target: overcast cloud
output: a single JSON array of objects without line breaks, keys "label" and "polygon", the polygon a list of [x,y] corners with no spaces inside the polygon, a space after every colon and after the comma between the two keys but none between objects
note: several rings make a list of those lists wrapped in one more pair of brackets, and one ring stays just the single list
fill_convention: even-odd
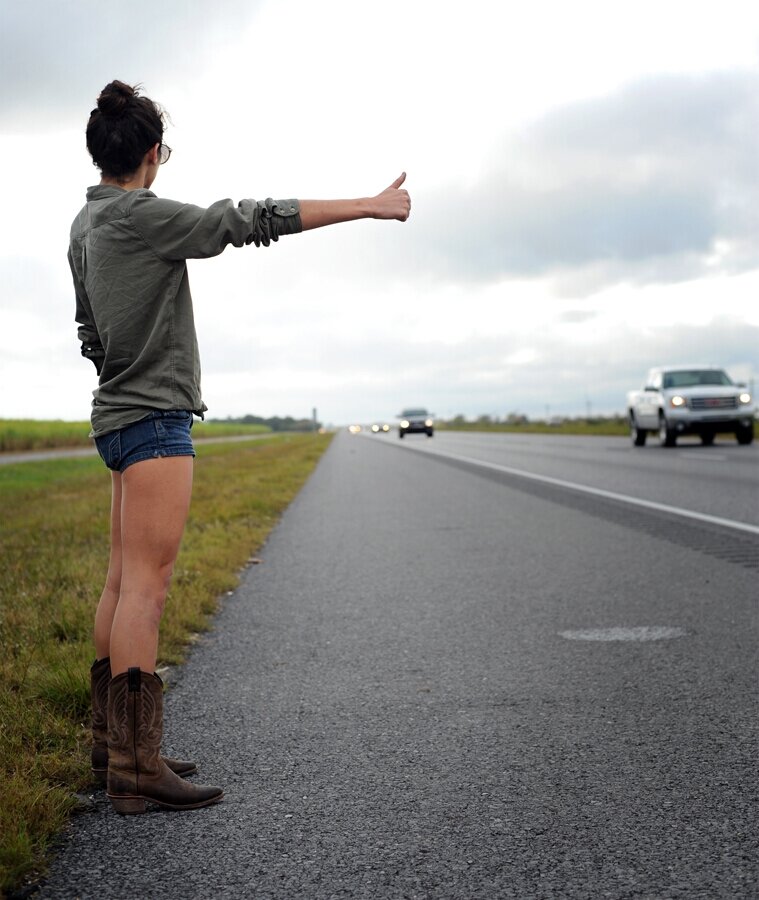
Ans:
[{"label": "overcast cloud", "polygon": [[552,110],[499,143],[479,180],[463,189],[452,184],[417,199],[416,224],[423,233],[416,241],[403,244],[396,235],[384,236],[377,250],[380,260],[391,250],[404,257],[404,275],[447,280],[496,282],[511,277],[561,275],[580,292],[618,282],[670,282],[755,269],[759,261],[759,72],[747,70],[696,75],[649,76],[603,97],[585,100]]},{"label": "overcast cloud", "polygon": [[84,125],[101,87],[114,77],[144,84],[146,93],[168,107],[173,156],[153,188],[163,196],[204,204],[225,196],[354,196],[379,191],[405,168],[414,206],[407,224],[363,222],[282,240],[267,250],[228,251],[218,259],[189,264],[204,368],[204,395],[212,414],[309,415],[313,406],[328,423],[391,417],[407,404],[426,404],[440,415],[570,414],[622,411],[625,391],[640,384],[648,367],[667,362],[724,364],[737,379],[753,381],[759,362],[759,63],[759,9],[737,0],[703,11],[688,3],[535,0],[532,5],[388,0],[358,4],[342,0],[223,0],[214,4],[167,0],[139,13],[86,0],[31,0],[3,7],[0,34],[0,146],[7,173],[0,238],[0,380],[7,387],[3,415],[86,419],[95,371],[78,356],[70,277],[65,259],[69,223],[97,175],[84,150]]},{"label": "overcast cloud", "polygon": [[145,7],[90,0],[29,0],[2,3],[2,27],[0,31],[0,116],[5,130],[23,133],[45,131],[54,126],[69,127],[93,107],[100,88],[115,77],[130,83],[186,79],[207,65],[214,65],[232,48],[235,36],[253,18],[261,0],[214,0],[213,9],[203,0],[162,0]]}]

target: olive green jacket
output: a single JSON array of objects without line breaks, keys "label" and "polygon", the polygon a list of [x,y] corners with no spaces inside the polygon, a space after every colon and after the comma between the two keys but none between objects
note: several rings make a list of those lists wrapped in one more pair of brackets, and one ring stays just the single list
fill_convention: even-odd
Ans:
[{"label": "olive green jacket", "polygon": [[302,231],[298,200],[242,200],[236,207],[231,200],[221,200],[206,209],[159,198],[148,189],[126,190],[112,185],[98,185],[87,189],[87,202],[72,224],[68,257],[76,293],[76,319],[82,355],[94,361],[100,381],[93,394],[91,436],[98,437],[141,419],[154,410],[187,409],[201,416],[207,408],[201,398],[199,358],[186,260],[214,257],[229,244],[239,247],[250,243],[267,246],[281,235]]}]

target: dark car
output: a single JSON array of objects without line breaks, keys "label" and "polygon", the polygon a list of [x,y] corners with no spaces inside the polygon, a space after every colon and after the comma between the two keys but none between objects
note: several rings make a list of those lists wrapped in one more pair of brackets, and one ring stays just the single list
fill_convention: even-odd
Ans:
[{"label": "dark car", "polygon": [[412,408],[404,410],[400,415],[399,428],[399,437],[402,438],[407,434],[412,433],[425,433],[428,437],[432,437],[434,433],[434,422],[431,414],[425,408]]}]

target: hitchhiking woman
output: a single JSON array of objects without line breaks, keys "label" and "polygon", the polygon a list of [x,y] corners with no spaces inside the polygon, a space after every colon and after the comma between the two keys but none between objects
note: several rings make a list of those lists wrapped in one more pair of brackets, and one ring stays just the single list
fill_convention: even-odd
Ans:
[{"label": "hitchhiking woman", "polygon": [[147,802],[178,810],[207,806],[223,798],[222,788],[186,782],[182,777],[197,771],[193,762],[161,757],[163,683],[155,673],[159,626],[190,503],[193,473],[192,420],[206,410],[200,391],[200,367],[186,260],[217,256],[228,245],[268,245],[281,236],[346,221],[367,218],[406,221],[411,207],[402,175],[374,198],[318,201],[278,200],[222,200],[206,208],[159,198],[149,189],[172,151],[164,141],[164,118],[160,107],[131,86],[115,80],[104,88],[86,126],[87,147],[102,176],[99,184],[87,189],[86,203],[71,226],[69,258],[76,294],[76,318],[83,355],[94,362],[99,378],[92,406],[92,434],[112,479],[111,540],[108,574],[94,620],[95,661],[91,670],[93,717],[92,772],[103,782],[115,810],[126,815],[145,812]]}]

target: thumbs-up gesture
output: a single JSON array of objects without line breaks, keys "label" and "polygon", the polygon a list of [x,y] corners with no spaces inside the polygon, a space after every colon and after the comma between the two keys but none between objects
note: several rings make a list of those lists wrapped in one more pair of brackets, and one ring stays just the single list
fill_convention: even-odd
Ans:
[{"label": "thumbs-up gesture", "polygon": [[366,218],[405,221],[409,217],[411,203],[408,191],[401,187],[406,179],[405,171],[384,190],[375,196],[352,199],[318,200],[300,200],[300,215],[302,230],[305,231],[329,225]]},{"label": "thumbs-up gesture", "polygon": [[405,171],[384,190],[371,200],[374,208],[373,217],[377,219],[394,219],[405,222],[410,213],[411,200],[408,191],[401,187],[406,179]]}]

